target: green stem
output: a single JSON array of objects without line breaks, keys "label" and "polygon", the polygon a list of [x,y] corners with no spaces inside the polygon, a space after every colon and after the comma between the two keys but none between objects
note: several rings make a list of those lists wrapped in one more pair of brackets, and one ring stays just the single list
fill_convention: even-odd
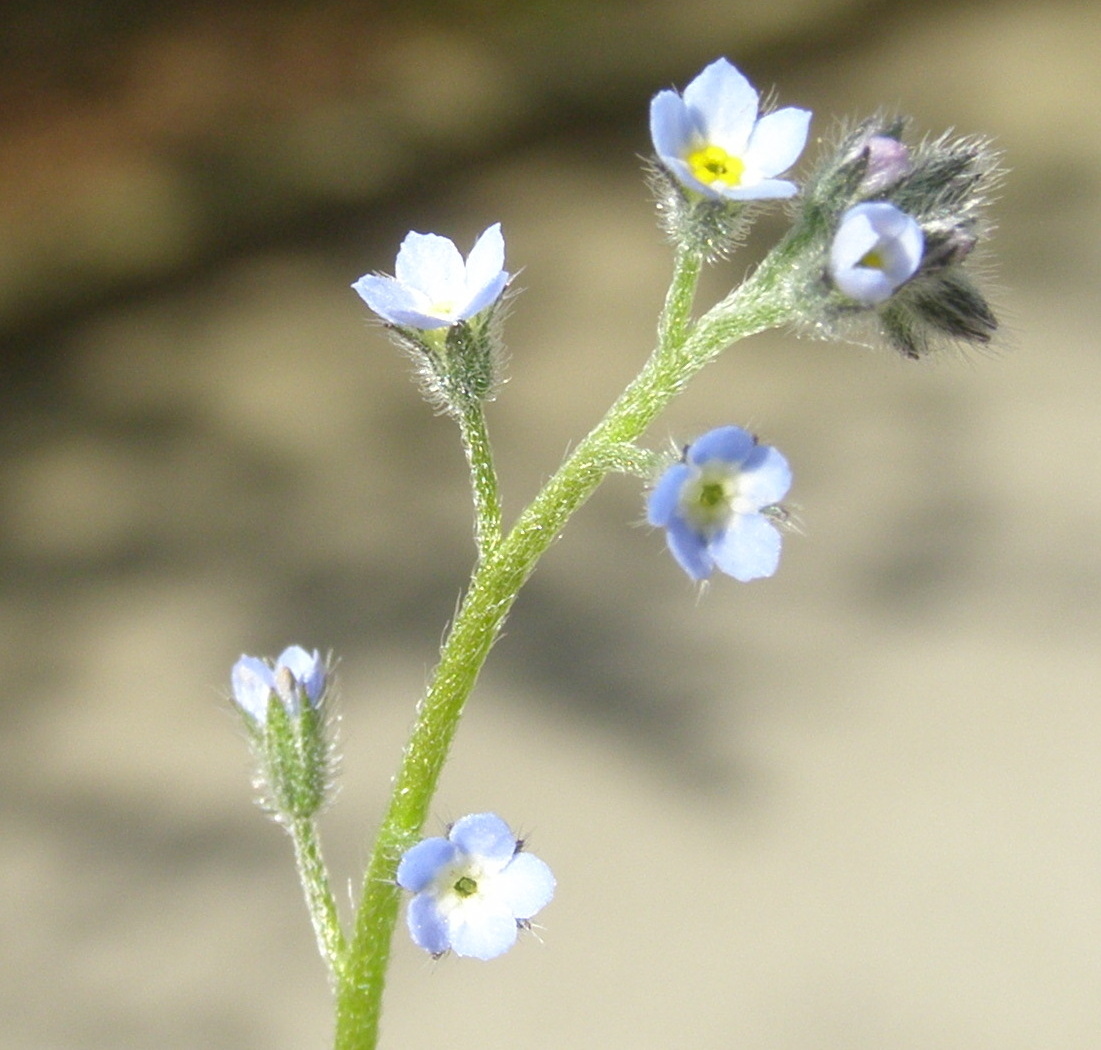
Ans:
[{"label": "green stem", "polygon": [[501,540],[501,508],[498,481],[486,425],[483,400],[465,397],[458,406],[457,417],[470,470],[475,509],[475,536],[480,557],[483,561]]},{"label": "green stem", "polygon": [[597,426],[584,438],[519,518],[515,526],[479,564],[446,641],[429,689],[420,706],[365,877],[355,932],[338,989],[335,1050],[371,1050],[376,1046],[381,1002],[391,938],[401,900],[394,874],[402,853],[418,839],[465,702],[523,584],[568,520],[622,457],[622,447],[633,443],[695,373],[732,341],[792,320],[784,291],[784,274],[779,247],[743,286],[689,328],[688,317],[700,270],[700,258],[681,252],[677,256],[674,276],[659,329],[659,342],[654,354]]},{"label": "green stem", "polygon": [[659,321],[658,334],[658,350],[676,345],[684,340],[703,262],[703,256],[678,245],[674,263],[674,278],[670,285]]},{"label": "green stem", "polygon": [[339,983],[340,971],[347,949],[345,938],[341,928],[322,853],[315,820],[303,818],[290,822],[288,829],[293,840],[298,871],[321,955],[327,963],[334,982]]}]

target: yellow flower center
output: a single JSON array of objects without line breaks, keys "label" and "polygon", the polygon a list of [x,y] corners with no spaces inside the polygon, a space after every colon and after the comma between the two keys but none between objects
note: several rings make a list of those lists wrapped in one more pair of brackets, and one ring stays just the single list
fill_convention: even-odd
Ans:
[{"label": "yellow flower center", "polygon": [[719,146],[707,145],[690,153],[685,159],[693,176],[706,185],[720,183],[730,186],[740,185],[745,169],[745,164],[740,158],[733,156]]},{"label": "yellow flower center", "polygon": [[872,249],[859,260],[858,265],[862,267],[883,270],[885,269],[885,261],[877,249]]}]

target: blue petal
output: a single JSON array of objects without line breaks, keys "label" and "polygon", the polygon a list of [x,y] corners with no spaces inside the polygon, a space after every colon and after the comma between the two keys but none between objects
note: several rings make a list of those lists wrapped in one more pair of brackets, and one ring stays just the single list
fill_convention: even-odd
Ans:
[{"label": "blue petal", "polygon": [[448,924],[439,911],[436,899],[426,894],[420,894],[411,900],[407,910],[406,919],[408,929],[413,940],[419,947],[434,954],[440,954],[449,949],[450,945]]},{"label": "blue petal", "polygon": [[532,854],[520,852],[500,874],[494,886],[500,893],[514,917],[520,919],[529,919],[550,902],[554,894],[556,881],[548,865]]},{"label": "blue petal", "polygon": [[742,201],[755,200],[789,199],[797,194],[798,188],[796,184],[790,181],[773,179],[762,180],[738,186],[724,186],[716,183],[717,194],[725,199]]},{"label": "blue petal", "polygon": [[773,575],[778,565],[781,546],[781,535],[764,516],[757,514],[735,515],[725,532],[713,539],[711,546],[711,553],[718,568],[725,573],[742,582]]},{"label": "blue petal", "polygon": [[895,292],[895,285],[883,271],[867,267],[853,267],[846,270],[839,270],[833,274],[835,283],[840,291],[849,298],[869,306],[876,305],[887,300]]},{"label": "blue petal", "polygon": [[454,844],[441,837],[433,837],[421,841],[405,852],[399,864],[396,875],[396,880],[404,889],[419,893],[433,882],[440,870],[454,861],[459,853]]},{"label": "blue petal", "polygon": [[449,913],[448,920],[448,939],[453,950],[460,956],[489,960],[502,954],[513,946],[517,938],[516,919],[504,900],[496,898],[488,898],[470,897]]},{"label": "blue petal", "polygon": [[454,243],[448,238],[435,234],[424,234],[409,232],[400,246],[395,266],[395,276],[398,282],[408,287],[423,292],[431,302],[454,301],[462,296],[465,282],[466,268],[462,257]]},{"label": "blue petal", "polygon": [[467,815],[456,822],[452,828],[449,837],[451,842],[465,853],[485,859],[506,862],[515,853],[516,839],[506,823],[497,815],[489,813]]},{"label": "blue petal", "polygon": [[746,78],[726,58],[720,58],[706,67],[684,90],[684,102],[690,113],[705,123],[707,143],[718,145],[737,156],[742,154],[750,137],[758,114],[758,94]]},{"label": "blue petal", "polygon": [[757,509],[783,500],[790,488],[792,477],[791,469],[785,457],[773,446],[758,446],[743,463],[738,485],[738,496],[752,502]]},{"label": "blue petal", "polygon": [[493,278],[473,292],[470,297],[455,313],[454,320],[464,320],[472,317],[488,307],[499,298],[508,282],[509,276],[506,272],[500,271]]},{"label": "blue petal", "polygon": [[688,450],[688,460],[695,465],[702,465],[713,460],[718,460],[730,463],[742,463],[757,446],[752,434],[742,428],[735,426],[726,426],[711,430],[696,440]]},{"label": "blue petal", "polygon": [[695,138],[702,138],[703,128],[693,120],[680,96],[673,90],[663,90],[652,98],[650,110],[650,128],[652,141],[657,154],[666,164],[679,159],[689,148]]},{"label": "blue petal", "polygon": [[269,704],[275,683],[272,670],[265,662],[255,657],[242,655],[235,664],[231,672],[231,684],[236,704],[255,720],[262,723],[266,722]]},{"label": "blue petal", "polygon": [[682,488],[691,473],[691,468],[685,463],[676,463],[668,468],[656,483],[647,500],[647,519],[650,526],[665,527],[676,512]]},{"label": "blue petal", "polygon": [[468,288],[481,288],[496,281],[503,270],[505,246],[500,223],[494,223],[481,234],[470,251],[465,264],[465,278]]},{"label": "blue petal", "polygon": [[316,706],[324,689],[325,681],[325,666],[316,650],[311,654],[298,645],[288,647],[279,657],[275,665],[286,667],[300,686],[304,688],[311,703]]},{"label": "blue petal", "polygon": [[793,165],[803,151],[807,138],[811,116],[810,111],[789,107],[766,115],[760,118],[751,134],[745,157],[747,167],[769,178],[785,171]]},{"label": "blue petal", "polygon": [[445,327],[451,324],[451,320],[439,317],[430,313],[431,303],[423,293],[406,287],[389,276],[368,274],[359,279],[351,286],[375,313],[390,323],[414,328],[427,329]]},{"label": "blue petal", "polygon": [[831,245],[830,254],[831,264],[840,268],[848,268],[856,265],[878,242],[879,236],[866,209],[858,210],[854,208],[843,214]]},{"label": "blue petal", "polygon": [[666,527],[666,538],[668,547],[678,563],[690,577],[696,580],[706,579],[710,575],[712,568],[712,559],[709,552],[707,538],[692,528],[678,516],[672,516]]}]

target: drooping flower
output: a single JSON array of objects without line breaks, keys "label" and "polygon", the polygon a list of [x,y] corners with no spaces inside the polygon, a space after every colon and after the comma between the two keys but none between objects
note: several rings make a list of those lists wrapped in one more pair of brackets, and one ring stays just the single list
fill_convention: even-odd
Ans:
[{"label": "drooping flower", "polygon": [[327,669],[324,661],[316,650],[311,654],[301,647],[293,645],[284,650],[273,665],[256,657],[241,655],[231,671],[231,682],[234,699],[238,707],[259,724],[267,722],[269,706],[273,694],[279,698],[289,716],[296,718],[305,702],[316,709],[325,691]]},{"label": "drooping flower", "polygon": [[871,202],[856,205],[843,213],[829,252],[829,272],[835,285],[843,294],[865,306],[875,306],[887,300],[897,289],[914,275],[921,264],[925,243],[923,231],[913,218],[892,204],[885,202]]},{"label": "drooping flower", "polygon": [[649,495],[647,513],[649,524],[665,528],[668,547],[685,572],[694,580],[707,579],[714,567],[740,581],[771,576],[777,570],[782,538],[774,523],[785,515],[778,504],[791,486],[791,470],[784,456],[773,447],[759,444],[754,436],[738,426],[724,426],[704,434],[686,449],[683,459],[666,470]]},{"label": "drooping flower", "polygon": [[439,235],[410,232],[402,242],[396,260],[394,277],[376,274],[363,275],[352,286],[370,308],[386,321],[396,325],[424,330],[448,327],[470,318],[491,306],[505,289],[510,276],[504,269],[504,242],[499,223],[494,223],[481,234],[465,261],[452,240]]},{"label": "drooping flower", "polygon": [[415,894],[407,909],[407,924],[414,943],[437,957],[451,949],[458,955],[487,960],[504,953],[515,943],[518,931],[552,899],[556,882],[547,864],[523,850],[503,819],[491,812],[465,816],[451,827],[448,836],[423,839],[404,854],[397,871],[397,884]]},{"label": "drooping flower", "polygon": [[686,187],[705,197],[741,201],[792,197],[797,191],[795,183],[775,177],[790,168],[805,147],[811,112],[789,107],[759,117],[759,95],[746,79],[725,57],[710,64],[687,86],[682,96],[673,90],[663,90],[652,98],[650,120],[652,141],[660,162]]}]

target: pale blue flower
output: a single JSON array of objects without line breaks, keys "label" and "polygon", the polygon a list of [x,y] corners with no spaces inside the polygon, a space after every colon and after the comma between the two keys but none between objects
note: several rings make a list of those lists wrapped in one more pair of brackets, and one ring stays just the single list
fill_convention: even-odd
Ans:
[{"label": "pale blue flower", "polygon": [[805,147],[811,112],[788,107],[759,117],[759,96],[744,76],[723,57],[706,67],[680,94],[672,90],[661,91],[652,99],[650,119],[652,141],[660,161],[684,186],[707,197],[739,201],[792,197],[798,190],[794,183],[774,177],[791,168]]},{"label": "pale blue flower", "polygon": [[923,232],[916,220],[887,201],[857,204],[843,213],[829,252],[829,272],[835,285],[844,295],[866,306],[875,306],[885,301],[904,283],[916,273],[921,263],[925,245]]},{"label": "pale blue flower", "polygon": [[500,223],[487,228],[479,237],[465,261],[452,240],[438,235],[409,232],[400,246],[395,265],[395,276],[368,274],[358,279],[352,286],[370,308],[386,321],[396,325],[425,330],[447,327],[470,318],[491,306],[501,295],[511,277],[504,269],[504,244]]},{"label": "pale blue flower", "polygon": [[238,707],[258,723],[267,722],[269,705],[273,695],[278,696],[290,717],[298,716],[303,701],[317,708],[325,691],[327,669],[324,661],[316,650],[312,654],[296,644],[284,650],[273,666],[261,659],[243,654],[235,664],[230,675],[234,699]]},{"label": "pale blue flower", "polygon": [[771,575],[777,570],[782,538],[773,522],[784,515],[777,502],[785,496],[791,484],[791,471],[785,458],[775,448],[758,444],[754,436],[738,426],[726,426],[707,432],[685,450],[684,458],[663,473],[649,496],[647,511],[649,524],[665,528],[669,549],[686,573],[695,580],[707,579],[714,567],[742,582]]},{"label": "pale blue flower", "polygon": [[437,957],[451,949],[458,955],[487,960],[506,952],[516,941],[518,929],[529,925],[529,920],[552,899],[556,882],[547,864],[525,851],[502,819],[490,812],[465,816],[452,826],[447,837],[428,838],[411,847],[402,858],[397,871],[397,884],[415,894],[407,909],[407,924],[414,943]]}]

